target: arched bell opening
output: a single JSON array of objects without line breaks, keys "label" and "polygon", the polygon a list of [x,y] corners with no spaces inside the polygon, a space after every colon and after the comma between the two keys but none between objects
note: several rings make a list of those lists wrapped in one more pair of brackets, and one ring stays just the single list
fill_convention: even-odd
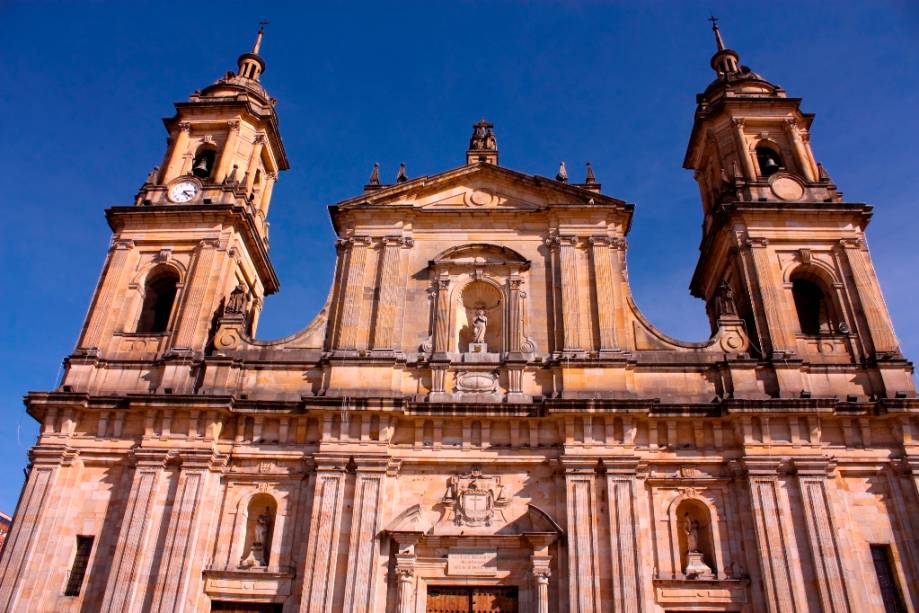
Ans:
[{"label": "arched bell opening", "polygon": [[504,309],[503,293],[498,287],[482,280],[474,280],[463,287],[459,292],[455,307],[457,351],[463,353],[499,353],[503,351]]},{"label": "arched bell opening", "polygon": [[175,304],[178,284],[180,279],[178,272],[170,266],[164,265],[155,268],[148,273],[144,287],[143,303],[136,327],[137,334],[161,334],[168,330]]},{"label": "arched bell opening", "polygon": [[840,320],[832,292],[828,291],[828,285],[814,267],[803,266],[797,269],[790,276],[792,296],[798,320],[800,332],[805,335],[810,336],[831,335],[837,333]]},{"label": "arched bell opening", "polygon": [[196,151],[192,165],[192,174],[201,179],[210,179],[214,170],[217,152],[216,147],[211,143],[204,143]]},{"label": "arched bell opening", "polygon": [[786,168],[778,148],[773,142],[763,140],[759,142],[755,148],[755,154],[759,170],[759,176],[767,178],[779,171]]}]

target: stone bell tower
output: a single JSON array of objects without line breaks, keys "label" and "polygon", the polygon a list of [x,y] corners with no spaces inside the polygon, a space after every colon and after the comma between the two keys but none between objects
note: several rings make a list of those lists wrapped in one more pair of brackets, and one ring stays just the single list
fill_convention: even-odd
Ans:
[{"label": "stone bell tower", "polygon": [[814,116],[800,110],[801,99],[788,96],[784,90],[740,63],[739,53],[726,47],[713,17],[716,51],[710,62],[717,77],[697,99],[694,123],[683,167],[694,170],[704,210],[703,235],[700,258],[691,283],[691,293],[705,300],[713,327],[727,304],[735,303],[752,342],[751,351],[772,364],[772,372],[757,374],[766,393],[786,397],[821,393],[817,378],[831,379],[849,368],[860,380],[863,393],[856,396],[868,398],[912,395],[911,365],[903,359],[866,245],[865,229],[872,215],[871,205],[847,202],[812,152],[809,132]]},{"label": "stone bell tower", "polygon": [[149,389],[180,393],[192,387],[191,364],[203,354],[211,339],[215,318],[228,308],[244,320],[249,333],[254,333],[264,296],[278,290],[278,280],[268,256],[268,214],[273,186],[280,171],[290,168],[279,131],[275,102],[259,81],[266,65],[259,53],[264,33],[260,27],[253,49],[239,57],[237,69],[176,105],[176,115],[163,121],[168,132],[167,148],[161,166],[152,169],[131,206],[114,206],[105,212],[114,237],[75,352],[68,361],[63,386],[74,391],[90,391],[103,382],[99,375],[108,360],[158,360],[163,366],[148,374],[136,373],[149,381]]}]

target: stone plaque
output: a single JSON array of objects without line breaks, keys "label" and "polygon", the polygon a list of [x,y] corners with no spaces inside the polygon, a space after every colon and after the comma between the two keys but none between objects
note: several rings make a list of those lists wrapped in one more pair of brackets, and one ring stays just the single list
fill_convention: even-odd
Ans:
[{"label": "stone plaque", "polygon": [[494,576],[497,571],[497,549],[477,548],[454,548],[449,550],[448,555],[447,574],[453,576],[461,575],[488,576]]}]

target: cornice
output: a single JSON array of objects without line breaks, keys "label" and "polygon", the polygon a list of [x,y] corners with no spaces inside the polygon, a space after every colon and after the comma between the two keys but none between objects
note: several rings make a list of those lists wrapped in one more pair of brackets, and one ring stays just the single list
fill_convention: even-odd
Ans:
[{"label": "cornice", "polygon": [[229,204],[202,204],[180,205],[172,205],[128,206],[114,206],[106,209],[105,214],[111,230],[116,233],[121,230],[126,220],[151,216],[181,216],[186,217],[191,214],[198,214],[205,218],[219,217],[233,220],[234,226],[241,223],[246,230],[239,233],[243,238],[256,266],[262,273],[266,296],[277,292],[280,286],[278,277],[269,256],[266,245],[261,239],[253,216],[245,207]]}]

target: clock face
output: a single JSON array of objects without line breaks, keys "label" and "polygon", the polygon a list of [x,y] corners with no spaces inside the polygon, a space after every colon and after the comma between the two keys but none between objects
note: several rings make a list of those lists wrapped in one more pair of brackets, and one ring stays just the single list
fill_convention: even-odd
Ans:
[{"label": "clock face", "polygon": [[175,184],[169,189],[168,196],[171,201],[178,203],[183,203],[191,201],[198,194],[199,186],[194,181],[182,181]]}]

